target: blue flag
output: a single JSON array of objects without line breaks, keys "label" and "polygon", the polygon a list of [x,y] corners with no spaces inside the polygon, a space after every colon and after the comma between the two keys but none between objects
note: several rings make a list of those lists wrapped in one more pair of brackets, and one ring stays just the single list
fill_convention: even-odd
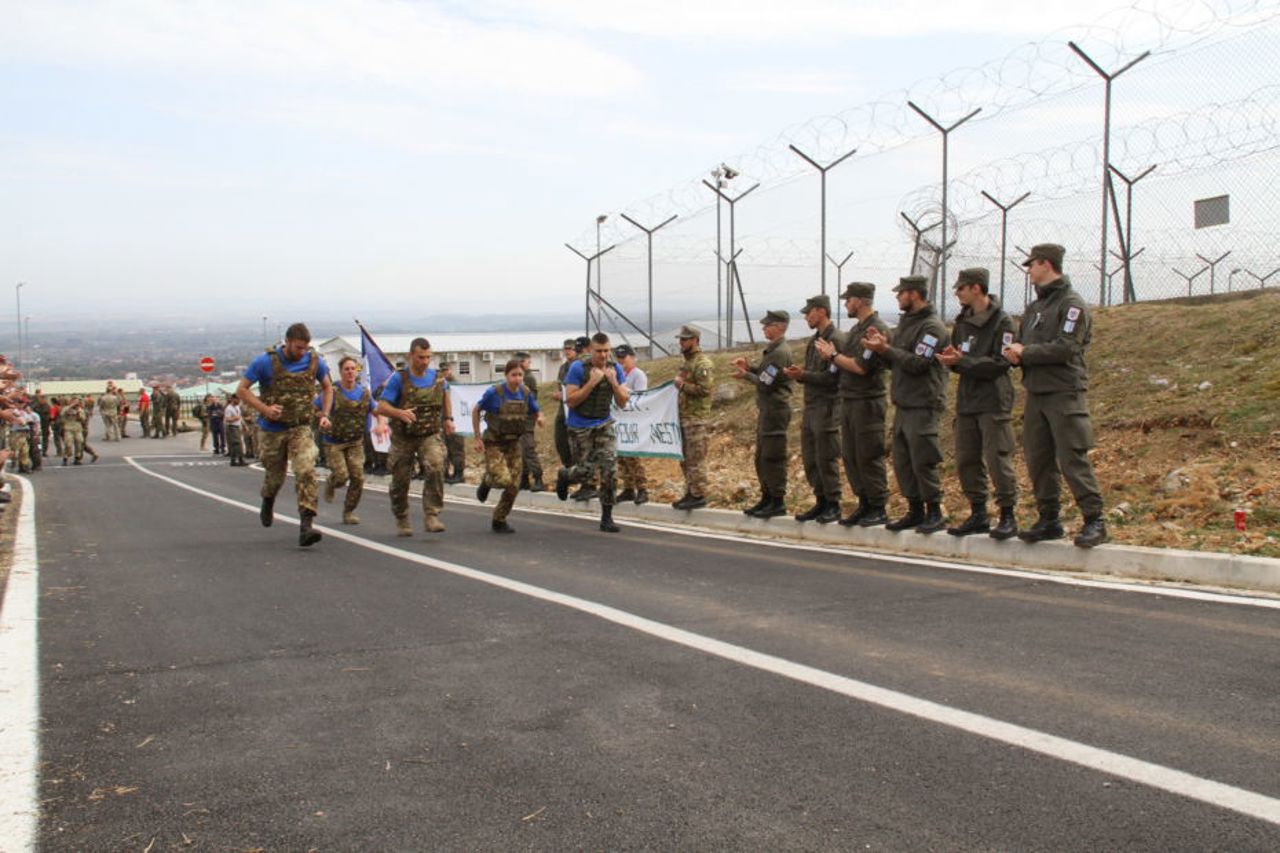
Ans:
[{"label": "blue flag", "polygon": [[394,372],[394,368],[367,330],[357,320],[357,325],[361,333],[361,349],[364,366],[364,375],[370,389],[375,398],[381,391],[384,385]]}]

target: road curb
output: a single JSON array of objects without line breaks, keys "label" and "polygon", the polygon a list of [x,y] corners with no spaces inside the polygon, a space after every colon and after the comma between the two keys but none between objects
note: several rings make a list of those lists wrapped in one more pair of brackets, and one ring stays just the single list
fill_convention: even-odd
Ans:
[{"label": "road curb", "polygon": [[[945,534],[894,533],[881,528],[846,528],[836,524],[801,523],[788,516],[765,520],[750,518],[735,510],[709,509],[678,511],[665,504],[650,503],[639,506],[627,502],[614,508],[616,518],[692,527],[719,532],[815,544],[831,544],[879,552],[930,557],[1002,567],[1082,573],[1148,580],[1170,581],[1280,593],[1280,560],[1231,554],[1110,544],[1091,549],[1077,548],[1067,540],[1027,544],[1017,540],[999,542],[986,536],[955,537]],[[579,515],[599,515],[599,502],[560,502],[552,492],[521,492],[516,505]],[[475,485],[457,484],[446,486],[448,496],[475,499]]]}]

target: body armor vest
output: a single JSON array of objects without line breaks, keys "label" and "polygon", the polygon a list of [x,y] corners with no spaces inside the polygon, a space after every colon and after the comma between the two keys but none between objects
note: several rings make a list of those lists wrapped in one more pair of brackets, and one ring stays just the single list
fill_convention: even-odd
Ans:
[{"label": "body armor vest", "polygon": [[310,360],[308,369],[298,372],[289,372],[285,367],[282,359],[276,350],[268,350],[272,360],[273,375],[271,383],[263,391],[261,398],[266,405],[280,405],[282,409],[281,418],[275,422],[287,428],[311,424],[314,418],[314,399],[319,357],[314,349],[308,349]]},{"label": "body armor vest", "polygon": [[333,411],[330,420],[329,437],[335,441],[345,443],[362,440],[366,426],[370,400],[370,391],[365,387],[359,401],[350,401],[339,387],[335,391]]},{"label": "body armor vest", "polygon": [[[593,388],[588,398],[573,409],[580,417],[597,420],[609,417],[613,393],[612,386],[605,377]],[[606,371],[615,370],[614,364],[610,363],[605,366]],[[585,365],[587,377],[590,375],[591,366],[589,362]]]},{"label": "body armor vest", "polygon": [[441,373],[437,372],[435,382],[428,388],[417,387],[412,382],[409,370],[405,369],[400,372],[401,378],[401,408],[413,411],[417,420],[409,425],[396,419],[392,423],[393,433],[405,437],[421,437],[435,434],[440,431],[443,414],[445,381]]},{"label": "body armor vest", "polygon": [[498,384],[495,389],[500,401],[499,411],[494,415],[486,415],[487,436],[495,440],[509,440],[519,438],[526,430],[527,419],[530,414],[526,389],[524,398],[509,397],[505,384]]}]

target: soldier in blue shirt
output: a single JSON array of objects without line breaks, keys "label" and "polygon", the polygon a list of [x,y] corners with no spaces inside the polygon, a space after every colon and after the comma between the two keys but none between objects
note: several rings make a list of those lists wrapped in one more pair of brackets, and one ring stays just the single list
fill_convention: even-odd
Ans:
[{"label": "soldier in blue shirt", "polygon": [[591,338],[590,361],[576,361],[567,372],[565,380],[566,400],[569,410],[566,421],[575,464],[570,468],[560,468],[555,491],[560,500],[567,500],[569,483],[592,482],[599,471],[602,512],[599,528],[605,532],[618,532],[620,528],[612,521],[612,510],[615,498],[614,483],[616,472],[616,439],[610,405],[625,406],[630,397],[621,368],[611,360],[610,340],[604,332],[598,332]]},{"label": "soldier in blue shirt", "polygon": [[[524,384],[524,370],[521,358],[512,358],[504,367],[504,382],[488,388],[472,411],[472,419],[476,450],[484,455],[486,471],[476,494],[481,503],[485,502],[492,487],[502,488],[502,496],[492,518],[492,530],[497,533],[515,532],[506,521],[519,490],[523,463],[523,438],[528,428],[544,424],[536,396]],[[480,424],[482,412],[487,426],[482,434]]]}]

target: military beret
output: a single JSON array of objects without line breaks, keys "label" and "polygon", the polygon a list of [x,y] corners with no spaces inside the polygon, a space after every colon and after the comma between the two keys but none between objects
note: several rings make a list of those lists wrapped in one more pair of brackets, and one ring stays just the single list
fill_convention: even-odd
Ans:
[{"label": "military beret", "polygon": [[894,293],[898,293],[910,290],[916,290],[921,292],[927,294],[928,290],[928,280],[925,276],[915,275],[900,277],[899,283],[894,289]]},{"label": "military beret", "polygon": [[627,356],[635,356],[636,352],[632,346],[624,343],[617,346],[614,350],[614,354],[616,358],[620,359]]},{"label": "military beret", "polygon": [[955,286],[957,288],[967,285],[980,285],[985,292],[989,286],[989,270],[983,267],[974,267],[961,270],[957,275]]},{"label": "military beret", "polygon": [[767,313],[758,321],[763,325],[767,325],[777,323],[788,325],[791,318],[788,311],[777,309],[767,311]]},{"label": "military beret", "polygon": [[852,282],[847,285],[841,299],[847,299],[853,297],[864,299],[873,299],[875,294],[876,287],[874,284],[863,282]]},{"label": "military beret", "polygon": [[1055,244],[1038,244],[1033,246],[1027,258],[1023,263],[1023,266],[1029,266],[1035,260],[1043,260],[1049,262],[1060,269],[1065,255],[1065,247]]},{"label": "military beret", "polygon": [[523,351],[519,351],[514,354],[514,358],[518,360],[530,359],[531,357],[530,353]]},{"label": "military beret", "polygon": [[694,326],[686,324],[681,327],[677,334],[677,339],[700,339],[702,333]]},{"label": "military beret", "polygon": [[824,309],[830,313],[831,305],[829,297],[825,294],[808,297],[805,304],[798,312],[802,315],[807,314],[811,309],[818,308]]}]

